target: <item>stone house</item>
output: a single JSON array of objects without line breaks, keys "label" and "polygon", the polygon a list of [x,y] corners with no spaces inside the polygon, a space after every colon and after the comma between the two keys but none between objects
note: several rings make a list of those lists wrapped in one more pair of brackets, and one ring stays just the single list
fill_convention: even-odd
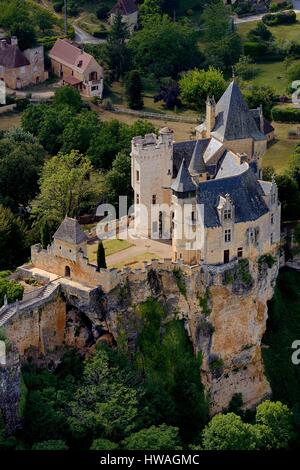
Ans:
[{"label": "stone house", "polygon": [[0,39],[0,80],[4,81],[7,87],[14,90],[23,88],[27,86],[40,83],[48,79],[48,73],[45,69],[44,60],[44,51],[43,46],[40,46],[21,51],[18,45],[18,41],[16,37],[11,37],[10,40],[6,39]]},{"label": "stone house", "polygon": [[104,78],[104,71],[102,66],[96,61],[94,57],[65,39],[58,39],[49,53],[49,55],[51,62],[52,73],[62,79],[62,83],[76,88],[83,96],[90,97],[96,96],[102,98]]},{"label": "stone house", "polygon": [[137,2],[134,0],[118,0],[110,12],[110,23],[112,24],[114,18],[119,11],[122,15],[123,22],[127,24],[129,31],[132,32],[136,27],[138,23],[138,11]]},{"label": "stone house", "polygon": [[257,126],[254,118],[243,98],[237,85],[233,80],[216,106],[213,99],[207,99],[207,112],[206,121],[196,128],[198,141],[173,142],[173,132],[167,128],[162,129],[158,137],[152,134],[141,137],[135,137],[132,141],[132,184],[135,200],[134,213],[136,234],[142,237],[169,239],[172,244],[173,261],[181,260],[189,264],[223,264],[238,258],[246,257],[252,259],[267,253],[276,252],[280,241],[280,208],[275,181],[269,182],[261,180],[261,159],[266,150],[266,137]]}]

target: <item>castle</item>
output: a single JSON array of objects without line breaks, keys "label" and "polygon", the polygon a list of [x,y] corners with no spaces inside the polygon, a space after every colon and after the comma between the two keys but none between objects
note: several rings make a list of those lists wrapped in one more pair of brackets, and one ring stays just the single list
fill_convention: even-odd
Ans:
[{"label": "castle", "polygon": [[234,79],[216,104],[214,98],[207,97],[205,121],[196,128],[196,140],[174,143],[172,130],[165,128],[161,129],[158,137],[154,134],[133,138],[132,143],[132,185],[134,192],[134,207],[135,231],[138,236],[171,240],[173,261],[180,260],[188,264],[224,264],[236,259],[245,257],[253,260],[266,253],[276,252],[280,239],[280,205],[275,181],[269,182],[261,180],[262,171],[261,166],[263,156],[266,151],[268,138],[264,131],[266,122],[260,109],[250,111],[237,84]]}]

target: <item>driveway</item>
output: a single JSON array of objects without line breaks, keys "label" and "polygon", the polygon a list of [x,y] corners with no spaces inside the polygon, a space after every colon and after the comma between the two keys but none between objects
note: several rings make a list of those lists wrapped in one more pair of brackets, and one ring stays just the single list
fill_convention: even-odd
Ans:
[{"label": "driveway", "polygon": [[75,31],[75,36],[74,40],[79,44],[99,44],[107,42],[103,39],[96,38],[79,27],[75,24],[73,22],[73,26]]}]

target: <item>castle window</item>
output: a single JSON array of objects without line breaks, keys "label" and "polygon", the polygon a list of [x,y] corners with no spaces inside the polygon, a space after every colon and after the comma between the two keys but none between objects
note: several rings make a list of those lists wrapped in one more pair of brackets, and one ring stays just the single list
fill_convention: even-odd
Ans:
[{"label": "castle window", "polygon": [[140,173],[137,169],[136,174],[136,181],[139,182],[140,180]]},{"label": "castle window", "polygon": [[227,229],[226,228],[225,233],[224,239],[226,243],[231,242],[231,229]]},{"label": "castle window", "polygon": [[270,236],[270,243],[273,244],[274,242],[273,237],[273,233],[271,233]]},{"label": "castle window", "polygon": [[196,221],[195,211],[192,211],[191,214],[191,219],[192,223],[195,223]]},{"label": "castle window", "polygon": [[241,247],[240,246],[237,250],[237,256],[238,258],[242,258],[243,256],[243,248]]},{"label": "castle window", "polygon": [[157,201],[156,200],[156,195],[152,195],[152,204],[155,205]]},{"label": "castle window", "polygon": [[136,204],[139,204],[140,200],[139,198],[139,194],[136,194]]},{"label": "castle window", "polygon": [[171,175],[171,171],[172,170],[168,169],[168,175]]},{"label": "castle window", "polygon": [[230,208],[228,209],[224,209],[224,220],[230,220],[232,216],[232,212]]},{"label": "castle window", "polygon": [[271,224],[274,224],[274,214],[271,214]]}]

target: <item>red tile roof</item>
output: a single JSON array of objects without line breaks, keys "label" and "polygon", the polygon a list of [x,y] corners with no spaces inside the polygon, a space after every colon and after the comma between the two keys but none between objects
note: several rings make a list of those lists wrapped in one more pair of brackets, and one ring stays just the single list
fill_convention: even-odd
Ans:
[{"label": "red tile roof", "polygon": [[76,85],[82,83],[82,81],[81,81],[75,77],[71,76],[67,76],[69,77],[64,77],[63,80],[65,83],[72,85]]},{"label": "red tile roof", "polygon": [[81,49],[77,47],[67,40],[63,39],[58,39],[49,53],[49,57],[60,62],[62,62],[72,68],[75,67],[81,69],[83,72],[87,67],[92,58],[92,56]]},{"label": "red tile roof", "polygon": [[6,43],[7,44],[2,43],[0,46],[0,66],[3,66],[7,68],[18,68],[24,66],[30,65],[30,63],[20,50],[17,45],[13,45]]}]

